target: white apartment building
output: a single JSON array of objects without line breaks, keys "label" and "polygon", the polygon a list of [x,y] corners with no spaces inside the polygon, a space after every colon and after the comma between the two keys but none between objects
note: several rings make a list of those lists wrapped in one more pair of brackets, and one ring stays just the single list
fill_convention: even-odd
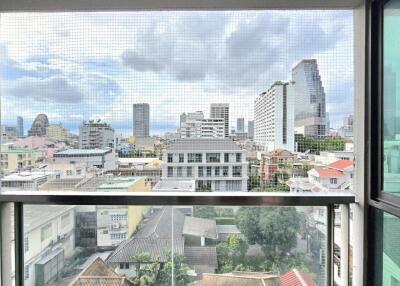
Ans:
[{"label": "white apartment building", "polygon": [[221,118],[225,120],[224,124],[225,124],[224,128],[225,136],[227,139],[229,136],[229,104],[227,103],[212,103],[210,106],[210,117],[213,118]]},{"label": "white apartment building", "polygon": [[225,137],[225,123],[224,119],[214,118],[206,118],[208,119],[191,120],[187,120],[181,123],[181,127],[179,129],[180,138],[214,138],[218,137],[221,138]]},{"label": "white apartment building", "polygon": [[[48,205],[45,207],[38,205],[28,205],[24,207],[24,259],[25,263],[24,274],[24,285],[28,286],[43,285],[48,285],[53,281],[57,280],[64,267],[65,259],[69,258],[73,255],[75,246],[74,225],[74,213],[75,206],[62,206]],[[14,249],[14,241],[12,241],[12,249]]]},{"label": "white apartment building", "polygon": [[93,168],[93,167],[106,170],[113,170],[117,168],[117,162],[115,152],[111,149],[94,149],[90,150],[86,149],[66,149],[68,150],[61,151],[54,154],[53,157],[54,162],[59,164],[62,163],[66,163],[70,164],[77,163],[84,163],[86,168]]},{"label": "white apartment building", "polygon": [[172,142],[163,152],[162,180],[195,180],[197,190],[210,191],[247,191],[247,186],[248,174],[247,176],[248,163],[246,160],[246,152],[232,141],[228,139],[218,138],[212,139],[182,139]]},{"label": "white apartment building", "polygon": [[99,121],[95,121],[91,120],[88,122],[84,122],[79,128],[79,149],[90,149],[109,148],[107,147],[114,148],[114,136],[115,138],[114,130],[109,124]]},{"label": "white apartment building", "polygon": [[292,152],[294,151],[294,102],[293,85],[289,83],[276,82],[266,91],[260,94],[256,99],[254,105],[254,142],[266,151],[272,151],[276,149],[285,149]]}]

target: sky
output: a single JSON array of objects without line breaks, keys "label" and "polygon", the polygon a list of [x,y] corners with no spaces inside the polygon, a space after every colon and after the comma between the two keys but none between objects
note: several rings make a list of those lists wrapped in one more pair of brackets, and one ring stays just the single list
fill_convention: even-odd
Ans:
[{"label": "sky", "polygon": [[150,104],[150,132],[154,135],[176,130],[179,124],[179,113],[203,110],[208,117],[210,103],[230,102],[230,125],[235,126],[237,117],[244,117],[246,121],[253,119],[254,99],[276,80],[290,80],[292,67],[302,59],[309,58],[317,59],[323,85],[326,93],[327,109],[333,126],[339,125],[343,117],[353,113],[353,28],[352,11],[271,11],[145,12],[71,13],[22,13],[0,14],[0,65],[1,117],[2,123],[15,125],[17,115],[23,116],[26,131],[38,113],[47,113],[51,124],[61,122],[75,133],[83,120],[100,119],[110,123],[118,133],[130,134],[132,130],[132,103],[146,102]]}]

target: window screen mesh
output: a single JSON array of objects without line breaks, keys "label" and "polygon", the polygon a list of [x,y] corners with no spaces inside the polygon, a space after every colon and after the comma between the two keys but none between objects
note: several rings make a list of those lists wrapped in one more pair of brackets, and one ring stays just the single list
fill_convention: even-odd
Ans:
[{"label": "window screen mesh", "polygon": [[[107,192],[122,191],[248,191],[323,192],[352,190],[353,160],[353,16],[351,11],[257,11],[65,13],[26,13],[0,14],[1,160],[2,190],[77,191]],[[295,268],[311,274],[306,276],[321,285],[326,283],[325,208],[266,208],[257,210],[249,208],[187,207],[183,212],[187,215],[210,220],[191,223],[202,228],[178,243],[189,249],[192,260],[201,251],[204,265],[187,265],[185,255],[172,256],[175,233],[164,242],[147,240],[145,245],[165,243],[169,250],[162,253],[170,263],[163,275],[173,268],[189,280],[202,280],[200,273],[242,271],[269,271],[278,276]],[[160,207],[74,207],[52,206],[60,218],[73,218],[74,222],[63,219],[63,229],[56,228],[58,217],[53,218],[54,228],[46,228],[45,251],[33,254],[34,238],[26,239],[25,285],[33,285],[35,276],[47,281],[63,280],[87,266],[94,251],[109,249],[114,250],[157,216]],[[275,227],[273,216],[299,219],[283,226],[282,236],[288,237],[287,245],[272,247],[255,238],[256,233],[266,234],[265,224]],[[137,261],[148,262],[145,251],[129,255],[131,264],[123,260],[108,264],[137,283]],[[220,240],[198,234],[210,224],[220,231]],[[65,269],[53,268],[51,275],[35,265],[53,265],[59,258]],[[74,238],[80,242],[72,246],[54,247]],[[169,208],[169,223],[179,217]],[[28,216],[36,210],[27,205],[24,216]],[[45,257],[56,249],[59,253],[50,260]],[[76,267],[74,260],[81,262],[83,268]]]}]

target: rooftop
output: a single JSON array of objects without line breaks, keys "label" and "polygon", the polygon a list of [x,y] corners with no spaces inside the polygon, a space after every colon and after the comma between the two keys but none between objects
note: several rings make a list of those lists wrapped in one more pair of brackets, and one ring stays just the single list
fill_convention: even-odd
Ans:
[{"label": "rooftop", "polygon": [[117,177],[115,177],[111,176],[110,178],[106,177],[106,182],[98,186],[97,185],[97,189],[127,189],[144,177],[131,176]]},{"label": "rooftop", "polygon": [[161,180],[157,182],[157,184],[153,187],[152,191],[162,192],[163,191],[182,191],[186,192],[186,191],[190,192],[195,191],[195,180]]},{"label": "rooftop", "polygon": [[230,139],[218,138],[211,138],[213,139],[200,138],[192,139],[178,139],[170,143],[170,145],[165,149],[168,151],[211,151],[215,152],[220,151],[242,151],[242,149]]},{"label": "rooftop", "polygon": [[317,285],[313,279],[307,274],[299,271],[296,269],[290,270],[292,271],[287,272],[280,276],[280,281],[282,286],[317,286]]},{"label": "rooftop", "polygon": [[48,177],[48,176],[56,174],[56,172],[50,171],[46,171],[42,170],[44,171],[40,171],[24,172],[14,173],[7,175],[0,180],[3,181],[33,181],[42,178]]},{"label": "rooftop", "polygon": [[193,286],[204,286],[208,285],[219,286],[276,286],[281,286],[279,281],[279,277],[267,272],[244,272],[234,271],[234,272],[222,274],[217,274],[205,273],[202,280],[194,282]]},{"label": "rooftop", "polygon": [[58,156],[60,155],[65,156],[84,155],[102,155],[111,152],[111,149],[68,149],[66,150],[60,151],[54,154],[54,156]]},{"label": "rooftop", "polygon": [[339,177],[343,176],[343,173],[339,171],[334,169],[320,168],[315,168],[310,171],[314,171],[313,170],[320,176],[318,177]]},{"label": "rooftop", "polygon": [[338,160],[328,165],[328,168],[330,168],[342,171],[346,169],[354,167],[353,166],[353,161],[351,160]]},{"label": "rooftop", "polygon": [[105,286],[131,286],[136,285],[125,277],[120,276],[109,266],[100,258],[98,257],[79,274],[69,286],[100,286],[98,285]]},{"label": "rooftop", "polygon": [[188,235],[208,238],[211,239],[217,239],[218,237],[217,233],[216,222],[215,220],[200,218],[196,217],[186,216],[184,222],[183,229],[183,233],[184,235]]},{"label": "rooftop", "polygon": [[7,146],[2,145],[0,148],[0,153],[30,153],[34,152],[34,150],[29,148],[23,147],[16,147],[7,145]]}]

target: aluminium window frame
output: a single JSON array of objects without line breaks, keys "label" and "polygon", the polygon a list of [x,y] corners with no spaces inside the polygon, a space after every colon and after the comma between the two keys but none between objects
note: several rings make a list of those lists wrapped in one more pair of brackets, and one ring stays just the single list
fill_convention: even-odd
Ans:
[{"label": "aluminium window frame", "polygon": [[[273,0],[204,0],[200,1],[194,0],[173,0],[169,1],[151,0],[99,0],[95,1],[89,0],[73,0],[65,1],[43,0],[0,0],[0,13],[5,12],[59,12],[110,11],[160,10],[247,10],[270,9],[353,9],[358,15],[355,20],[356,30],[367,25],[366,16],[370,0],[284,0],[277,1]],[[359,155],[358,162],[360,167],[355,167],[355,173],[363,175],[355,177],[355,189],[358,190],[357,199],[354,210],[356,216],[360,217],[357,231],[365,232],[364,227],[367,219],[365,211],[369,198],[365,196],[364,187],[367,184],[363,174],[367,174],[368,168],[359,168],[365,165],[363,160],[367,161],[367,152],[364,152],[364,143],[369,140],[363,121],[357,121],[355,134],[361,130],[360,136],[354,135],[358,145],[355,149],[355,155]],[[365,85],[367,72],[363,65],[367,62],[368,49],[365,45],[367,35],[362,34],[359,38],[359,43],[355,42],[355,59],[359,54],[363,55],[353,64],[362,71],[360,76],[355,72],[355,78],[359,86]],[[9,217],[9,199],[0,194],[0,209],[2,218]],[[281,195],[267,196],[257,202],[261,205],[266,204],[272,199],[272,205],[278,205],[281,199]],[[16,207],[15,221],[22,223],[22,202],[15,201],[15,196],[12,200]],[[363,263],[356,264],[361,276],[357,281],[363,281],[357,285],[367,284],[365,277],[365,260],[361,259]],[[364,106],[364,88],[359,88],[358,92],[356,85],[354,95],[362,102],[358,106]],[[358,249],[363,249],[365,235],[362,235],[356,245]],[[23,246],[23,241],[16,239],[15,244],[17,250]],[[216,204],[215,198],[208,200],[208,204]],[[9,241],[3,241],[4,236],[0,236],[0,245]],[[21,281],[16,281],[16,285],[23,285]],[[364,110],[360,111],[355,110],[355,113],[364,113]],[[47,203],[56,202],[48,198]],[[16,233],[17,237],[24,233]],[[30,199],[37,200],[38,198],[30,197]],[[368,119],[368,112],[364,118]],[[11,227],[1,225],[7,229]],[[244,199],[240,198],[241,205]],[[4,262],[3,255],[0,261]],[[357,271],[354,276],[359,276]],[[60,202],[66,201],[60,198]],[[364,205],[364,197],[367,201]],[[183,203],[176,200],[175,203]],[[353,261],[359,258],[355,256]],[[4,251],[1,246],[0,251]],[[299,201],[295,200],[296,205]]]}]

